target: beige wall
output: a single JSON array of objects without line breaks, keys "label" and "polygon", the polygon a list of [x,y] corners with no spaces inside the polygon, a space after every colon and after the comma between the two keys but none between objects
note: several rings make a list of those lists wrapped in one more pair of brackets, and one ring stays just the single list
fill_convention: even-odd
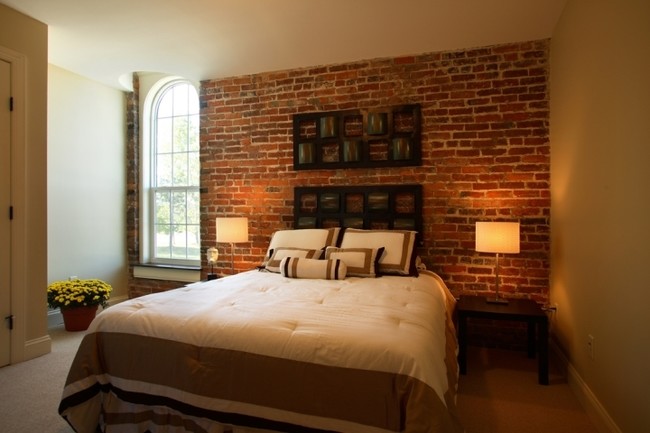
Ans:
[{"label": "beige wall", "polygon": [[101,278],[114,287],[112,299],[126,298],[127,292],[126,233],[126,127],[124,93],[57,67],[49,65],[48,114],[48,282],[64,279],[74,276],[81,278]]},{"label": "beige wall", "polygon": [[[650,431],[650,375],[647,370],[650,363],[650,286],[646,271],[650,262],[650,15],[650,3],[646,0],[570,0],[554,32],[551,50],[552,259],[551,298],[559,307],[553,326],[559,344],[566,353],[570,364],[570,377],[575,390],[591,403],[592,409],[605,415],[603,424],[609,430],[631,433]],[[588,356],[587,335],[594,336],[594,358]]]},{"label": "beige wall", "polygon": [[50,352],[50,342],[47,331],[45,294],[47,282],[47,204],[46,189],[47,69],[47,26],[0,4],[0,48],[14,54],[24,66],[24,72],[11,77],[20,83],[12,117],[21,119],[12,133],[12,203],[15,217],[12,223],[11,277],[12,281],[12,312],[15,316],[15,327],[12,333],[12,363]]},{"label": "beige wall", "polygon": [[15,244],[11,251],[12,271],[12,312],[16,317],[12,340],[12,362],[18,362],[50,352],[50,340],[47,333],[46,287],[49,282],[71,276],[103,278],[115,287],[114,300],[126,296],[127,283],[125,209],[126,196],[125,173],[125,105],[123,92],[98,84],[56,67],[50,67],[48,81],[47,26],[0,4],[0,52],[19,59],[24,68],[24,76],[14,78],[19,80],[23,95],[16,94],[14,117],[22,119],[13,144],[12,190],[15,215],[12,234]]}]

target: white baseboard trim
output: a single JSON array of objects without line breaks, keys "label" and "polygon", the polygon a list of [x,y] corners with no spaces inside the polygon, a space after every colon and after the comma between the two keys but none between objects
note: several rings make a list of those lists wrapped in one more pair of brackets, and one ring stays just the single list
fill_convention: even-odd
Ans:
[{"label": "white baseboard trim", "polygon": [[551,340],[549,345],[557,359],[561,363],[560,367],[566,372],[567,380],[569,386],[578,399],[597,429],[601,433],[622,433],[622,431],[616,424],[575,368],[568,360],[563,352],[555,342]]},{"label": "white baseboard trim", "polygon": [[36,339],[30,340],[25,343],[24,356],[23,362],[24,361],[45,355],[51,352],[51,346],[52,342],[49,335],[45,335]]},{"label": "white baseboard trim", "polygon": [[186,283],[196,282],[201,280],[201,269],[182,269],[169,267],[153,266],[134,266],[133,271],[135,279],[136,278],[150,279],[183,282],[188,282]]},{"label": "white baseboard trim", "polygon": [[63,324],[63,318],[61,314],[59,309],[57,308],[58,309],[48,310],[47,319],[47,324],[48,328],[50,328]]}]

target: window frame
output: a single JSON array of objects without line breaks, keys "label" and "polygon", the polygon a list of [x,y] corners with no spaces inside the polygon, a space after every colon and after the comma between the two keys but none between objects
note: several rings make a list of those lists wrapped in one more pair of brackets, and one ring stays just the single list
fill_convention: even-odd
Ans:
[{"label": "window frame", "polygon": [[182,83],[193,87],[198,95],[198,87],[190,81],[181,77],[164,77],[156,81],[146,93],[144,101],[141,105],[143,125],[142,132],[141,163],[140,221],[140,263],[153,266],[175,267],[182,268],[196,268],[201,266],[200,250],[201,246],[200,218],[198,224],[198,240],[199,256],[195,259],[155,258],[155,195],[157,191],[166,190],[200,194],[200,185],[190,186],[173,186],[158,187],[155,180],[156,172],[156,148],[158,112],[160,101],[174,86]]}]

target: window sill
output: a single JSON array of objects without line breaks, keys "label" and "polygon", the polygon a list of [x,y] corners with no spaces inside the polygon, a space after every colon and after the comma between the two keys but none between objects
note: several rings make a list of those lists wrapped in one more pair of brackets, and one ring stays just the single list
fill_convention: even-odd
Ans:
[{"label": "window sill", "polygon": [[196,282],[201,280],[201,267],[179,266],[160,265],[148,264],[144,265],[134,265],[133,272],[135,278],[162,280],[185,282]]}]

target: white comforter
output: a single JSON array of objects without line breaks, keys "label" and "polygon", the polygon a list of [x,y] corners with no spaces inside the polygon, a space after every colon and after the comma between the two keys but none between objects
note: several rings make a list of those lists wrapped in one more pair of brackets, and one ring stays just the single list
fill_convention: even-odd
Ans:
[{"label": "white comforter", "polygon": [[[100,314],[93,323],[93,330],[136,333],[205,346],[239,350],[257,354],[346,367],[402,373],[421,380],[436,390],[442,400],[448,385],[443,357],[435,349],[445,347],[444,323],[446,311],[447,287],[434,273],[423,272],[420,277],[386,276],[375,278],[352,277],[340,280],[292,279],[264,271],[249,271],[229,277],[197,283],[172,291],[142,297],[111,307],[106,315]],[[376,350],[387,346],[410,355],[405,357],[393,351],[378,357]],[[192,327],[177,327],[175,318]],[[246,340],[238,337],[240,331],[247,333]],[[319,345],[314,348],[313,339],[318,338]],[[183,292],[181,303],[178,298],[178,292]],[[302,346],[301,340],[310,342]]]},{"label": "white comforter", "polygon": [[[440,278],[431,272],[421,272],[419,277],[385,276],[378,278],[348,278],[344,280],[291,279],[264,271],[248,271],[237,275],[210,281],[195,283],[179,289],[133,299],[111,307],[99,314],[89,329],[90,334],[104,335],[133,334],[175,341],[203,348],[216,348],[324,365],[399,374],[417,379],[433,389],[442,403],[448,406],[456,384],[450,384],[445,358],[449,358],[448,342],[449,314],[447,307],[453,298]],[[350,431],[350,426],[340,420],[326,420],[311,416],[296,418],[295,414],[265,409],[264,416],[284,421],[339,431]],[[72,370],[63,398],[80,391],[74,382],[87,384],[89,379],[75,380]],[[63,413],[71,420],[79,406]],[[110,381],[111,374],[102,374],[101,384]],[[373,429],[363,430],[352,427],[352,431],[378,431]]]}]

